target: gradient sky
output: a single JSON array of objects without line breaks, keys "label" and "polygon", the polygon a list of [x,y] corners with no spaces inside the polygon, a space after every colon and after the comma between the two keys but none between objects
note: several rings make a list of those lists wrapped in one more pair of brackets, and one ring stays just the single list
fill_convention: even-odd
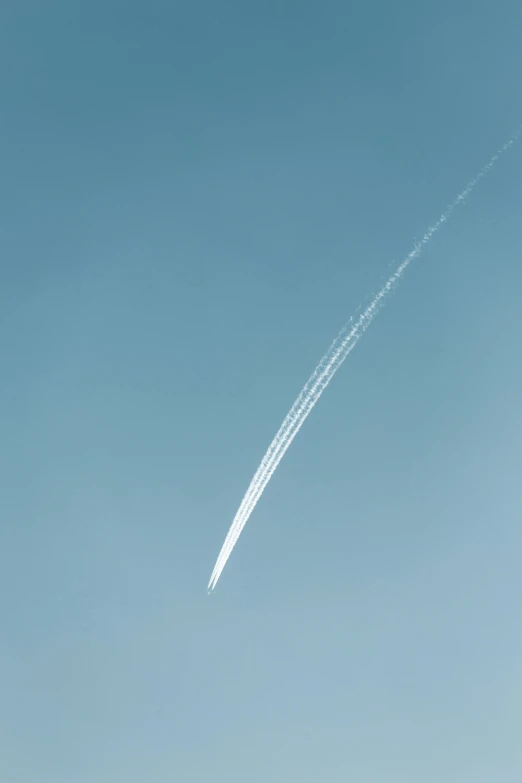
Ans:
[{"label": "gradient sky", "polygon": [[227,529],[263,453],[300,388],[337,331],[521,122],[522,6],[519,0],[415,2],[278,2],[6,0],[1,4],[0,349],[0,780],[13,783],[478,783],[522,781],[522,481],[522,307],[522,145],[514,146],[431,243],[349,358],[294,442],[256,509],[212,596],[205,587]]}]

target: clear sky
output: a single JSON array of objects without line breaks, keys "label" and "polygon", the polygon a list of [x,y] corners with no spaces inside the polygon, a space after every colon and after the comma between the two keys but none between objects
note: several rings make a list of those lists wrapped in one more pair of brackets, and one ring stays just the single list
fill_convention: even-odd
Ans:
[{"label": "clear sky", "polygon": [[427,248],[347,361],[297,437],[246,528],[213,595],[205,587],[227,529],[263,453],[300,388],[340,327],[521,122],[522,8],[520,1],[286,2],[5,0],[0,10],[0,215],[0,780],[9,783],[484,783],[517,783],[522,777],[522,481],[522,307],[522,145],[514,146]]}]

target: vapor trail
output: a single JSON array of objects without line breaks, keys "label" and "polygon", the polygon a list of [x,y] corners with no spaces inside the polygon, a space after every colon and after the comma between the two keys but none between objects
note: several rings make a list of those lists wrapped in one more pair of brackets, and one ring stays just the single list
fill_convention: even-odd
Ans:
[{"label": "vapor trail", "polygon": [[481,179],[491,170],[502,154],[508,150],[517,140],[522,130],[522,125],[467,185],[454,201],[448,205],[438,219],[426,232],[396,269],[363,312],[355,319],[351,319],[338,335],[309,378],[284,420],[261,462],[238,509],[216,562],[208,586],[209,591],[214,589],[226,563],[246,523],[270,479],[300,428],[339,368],[384,304],[388,296],[404,274],[411,262],[419,257],[425,247],[444,222],[448,220],[459,205],[464,202]]}]

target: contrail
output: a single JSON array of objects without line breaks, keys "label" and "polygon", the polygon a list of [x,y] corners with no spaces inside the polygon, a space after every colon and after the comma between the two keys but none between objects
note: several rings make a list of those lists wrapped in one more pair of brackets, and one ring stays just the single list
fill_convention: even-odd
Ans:
[{"label": "contrail", "polygon": [[246,523],[270,479],[300,428],[343,362],[371,323],[410,264],[421,255],[424,248],[439,229],[451,216],[457,207],[467,198],[478,183],[493,167],[498,160],[518,139],[522,130],[522,125],[467,185],[453,202],[449,204],[437,220],[425,233],[389,278],[366,308],[356,319],[352,318],[335,339],[306,383],[284,420],[261,462],[238,509],[216,562],[208,586],[209,591],[214,589],[229,557]]}]

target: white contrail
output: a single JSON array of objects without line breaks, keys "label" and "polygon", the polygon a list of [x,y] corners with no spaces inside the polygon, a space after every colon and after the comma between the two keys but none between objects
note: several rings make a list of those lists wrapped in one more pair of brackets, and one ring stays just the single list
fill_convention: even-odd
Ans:
[{"label": "white contrail", "polygon": [[412,261],[419,257],[427,243],[471,192],[480,180],[490,171],[502,154],[508,150],[517,140],[522,130],[522,125],[514,134],[493,156],[450,205],[446,208],[438,219],[426,232],[375,296],[371,302],[357,319],[353,319],[343,328],[317,366],[300,393],[284,420],[261,462],[239,507],[218,557],[208,585],[209,591],[214,589],[233,548],[267,484],[300,428],[339,368],[384,304],[388,296],[400,279]]}]

